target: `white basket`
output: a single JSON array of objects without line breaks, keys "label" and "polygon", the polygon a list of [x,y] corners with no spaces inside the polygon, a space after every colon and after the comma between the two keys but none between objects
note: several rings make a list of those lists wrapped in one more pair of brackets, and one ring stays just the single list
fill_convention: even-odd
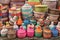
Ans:
[{"label": "white basket", "polygon": [[57,0],[43,0],[42,4],[48,5],[48,8],[55,9],[57,4]]}]

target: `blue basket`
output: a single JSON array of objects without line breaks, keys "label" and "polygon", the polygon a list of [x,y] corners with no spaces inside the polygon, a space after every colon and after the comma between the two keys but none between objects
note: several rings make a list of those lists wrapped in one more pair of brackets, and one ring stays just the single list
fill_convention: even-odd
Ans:
[{"label": "blue basket", "polygon": [[53,36],[56,37],[58,36],[58,30],[54,29],[52,31]]}]

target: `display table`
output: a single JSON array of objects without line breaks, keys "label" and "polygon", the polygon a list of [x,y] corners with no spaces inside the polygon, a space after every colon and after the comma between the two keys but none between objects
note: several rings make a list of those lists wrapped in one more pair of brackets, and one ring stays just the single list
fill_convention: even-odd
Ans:
[{"label": "display table", "polygon": [[53,37],[50,39],[38,38],[35,37],[31,38],[25,37],[27,38],[21,39],[18,38],[14,39],[9,39],[6,37],[0,37],[0,40],[60,40],[60,37]]}]

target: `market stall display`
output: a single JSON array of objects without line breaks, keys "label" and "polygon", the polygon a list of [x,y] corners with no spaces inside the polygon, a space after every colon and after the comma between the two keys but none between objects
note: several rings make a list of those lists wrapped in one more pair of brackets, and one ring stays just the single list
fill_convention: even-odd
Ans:
[{"label": "market stall display", "polygon": [[[59,0],[41,0],[43,1],[39,0],[26,0],[28,1],[24,0],[8,0],[10,1],[6,0],[3,2],[3,0],[1,0],[0,3],[0,33],[1,37],[7,37],[8,39],[21,38],[19,39],[27,38],[25,37],[31,38],[35,37],[40,38],[42,37],[48,39],[53,37],[57,37],[60,36],[60,20],[59,22],[60,18],[60,9],[59,4],[60,6],[59,2],[57,5],[57,1]],[[58,8],[56,8],[57,6],[58,4]],[[17,7],[18,6],[20,7]]]}]

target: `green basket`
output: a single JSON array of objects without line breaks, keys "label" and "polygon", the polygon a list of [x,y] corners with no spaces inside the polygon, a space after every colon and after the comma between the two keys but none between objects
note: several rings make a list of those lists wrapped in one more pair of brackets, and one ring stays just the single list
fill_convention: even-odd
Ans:
[{"label": "green basket", "polygon": [[42,37],[42,33],[36,33],[35,31],[35,37]]},{"label": "green basket", "polygon": [[35,12],[47,12],[48,10],[48,9],[47,5],[36,5],[35,8]]}]

